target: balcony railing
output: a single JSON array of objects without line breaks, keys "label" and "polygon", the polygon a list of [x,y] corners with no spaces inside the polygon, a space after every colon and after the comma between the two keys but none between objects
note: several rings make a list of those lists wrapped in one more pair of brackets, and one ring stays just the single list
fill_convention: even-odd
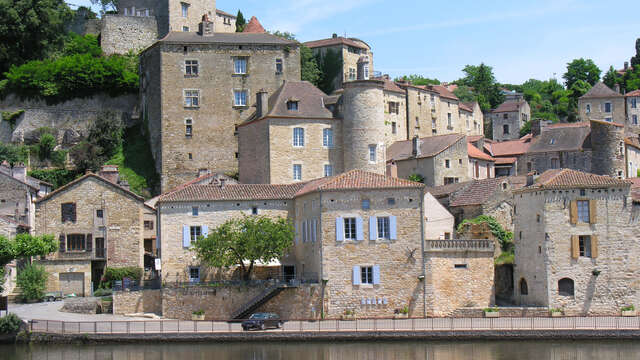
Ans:
[{"label": "balcony railing", "polygon": [[425,240],[425,251],[436,251],[440,252],[447,251],[479,251],[494,252],[494,243],[492,240],[482,239],[477,240]]}]

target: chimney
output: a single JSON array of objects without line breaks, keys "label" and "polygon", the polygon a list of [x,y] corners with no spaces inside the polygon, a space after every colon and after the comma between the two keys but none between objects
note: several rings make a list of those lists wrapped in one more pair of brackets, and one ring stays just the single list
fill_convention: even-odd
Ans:
[{"label": "chimney", "polygon": [[0,165],[0,173],[5,173],[3,174],[11,175],[11,168],[9,163],[5,159]]},{"label": "chimney", "polygon": [[357,62],[357,80],[369,80],[370,76],[369,65],[369,57],[367,56],[361,56]]},{"label": "chimney", "polygon": [[412,156],[415,158],[419,157],[421,155],[421,151],[420,147],[421,143],[420,139],[417,135],[413,137],[412,142]]},{"label": "chimney", "polygon": [[262,89],[257,92],[256,99],[256,118],[259,119],[265,116],[268,112],[268,94],[266,90]]},{"label": "chimney", "polygon": [[122,180],[118,182],[118,185],[122,188],[128,191],[130,191],[130,187],[129,183],[126,180]]},{"label": "chimney", "polygon": [[221,178],[220,180],[219,178],[219,185],[221,189],[224,189],[225,188],[226,180],[225,178]]},{"label": "chimney", "polygon": [[101,169],[98,173],[98,177],[99,176],[103,178],[114,184],[118,184],[119,177],[118,166],[116,165],[103,165]]},{"label": "chimney", "polygon": [[336,33],[333,33],[332,36],[333,39],[336,39],[338,37]]},{"label": "chimney", "polygon": [[541,119],[537,118],[531,120],[531,134],[535,137],[540,135],[542,130]]},{"label": "chimney", "polygon": [[532,186],[534,183],[534,174],[535,173],[531,172],[527,174],[526,182],[526,186]]},{"label": "chimney", "polygon": [[206,14],[202,16],[202,20],[200,24],[199,25],[199,34],[202,36],[213,36],[214,34],[214,22],[209,19],[208,14]]},{"label": "chimney", "polygon": [[12,176],[17,179],[23,182],[26,182],[26,167],[23,163],[19,163],[15,165],[14,166],[12,170]]},{"label": "chimney", "polygon": [[627,71],[629,67],[629,63],[630,62],[626,61],[624,63],[624,71]]}]

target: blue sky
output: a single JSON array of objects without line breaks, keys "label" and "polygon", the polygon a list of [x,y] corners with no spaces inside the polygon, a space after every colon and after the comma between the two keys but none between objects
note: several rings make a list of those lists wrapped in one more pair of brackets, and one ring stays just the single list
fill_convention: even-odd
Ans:
[{"label": "blue sky", "polygon": [[[248,20],[254,14],[266,29],[293,32],[301,42],[329,37],[334,33],[361,38],[373,47],[375,70],[395,76],[413,73],[446,81],[452,81],[462,76],[461,69],[467,64],[485,63],[492,66],[498,81],[505,83],[521,83],[530,78],[547,79],[555,76],[560,79],[566,68],[566,63],[575,58],[584,57],[593,59],[604,73],[610,65],[619,68],[634,55],[635,40],[640,36],[639,8],[637,1],[548,0],[528,1],[471,1],[467,0],[445,1],[321,0],[217,0],[217,8],[235,14],[239,8]],[[74,4],[88,4],[90,0],[69,0]]]}]

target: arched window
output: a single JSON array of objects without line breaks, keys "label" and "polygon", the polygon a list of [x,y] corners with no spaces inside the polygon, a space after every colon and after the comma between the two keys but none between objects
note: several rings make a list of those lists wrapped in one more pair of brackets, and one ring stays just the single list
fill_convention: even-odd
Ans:
[{"label": "arched window", "polygon": [[528,295],[528,286],[526,281],[523,277],[520,281],[520,294],[523,295]]},{"label": "arched window", "polygon": [[568,278],[563,278],[558,281],[558,294],[562,296],[574,296],[574,282],[572,279]]}]

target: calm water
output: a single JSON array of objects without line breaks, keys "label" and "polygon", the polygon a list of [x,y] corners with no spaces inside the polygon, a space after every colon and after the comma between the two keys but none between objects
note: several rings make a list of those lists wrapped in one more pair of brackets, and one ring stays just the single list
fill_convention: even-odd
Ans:
[{"label": "calm water", "polygon": [[389,359],[396,360],[428,359],[432,360],[505,360],[509,359],[528,360],[603,360],[640,359],[640,341],[549,341],[541,342],[521,341],[499,342],[408,342],[375,342],[301,343],[297,342],[284,343],[172,344],[117,345],[0,345],[0,359],[23,360],[158,360],[228,359],[267,360],[299,359],[304,360],[340,360],[344,359],[371,360]]}]

